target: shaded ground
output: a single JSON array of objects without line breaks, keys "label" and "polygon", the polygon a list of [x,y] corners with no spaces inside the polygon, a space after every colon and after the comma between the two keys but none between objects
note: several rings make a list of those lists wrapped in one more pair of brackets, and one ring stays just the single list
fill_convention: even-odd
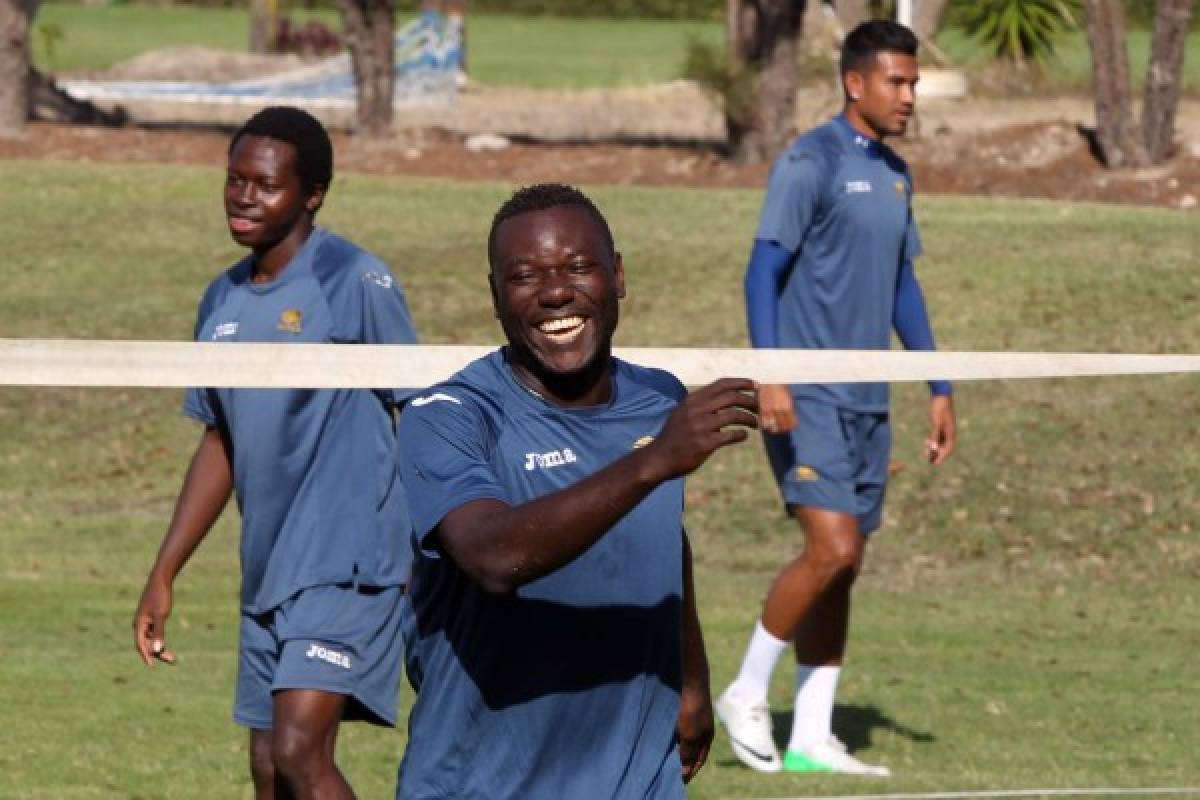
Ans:
[{"label": "shaded ground", "polygon": [[[983,131],[933,133],[898,145],[912,166],[920,192],[1035,197],[1196,208],[1200,188],[1200,153],[1187,151],[1162,169],[1108,172],[1097,164],[1071,122],[1027,122]],[[391,142],[371,145],[339,131],[334,133],[339,170],[376,174],[423,176],[520,184],[551,179],[583,184],[625,184],[763,188],[766,178],[766,166],[738,166],[723,160],[711,147],[605,144],[544,144],[517,142],[498,152],[471,152],[461,134],[435,130],[406,131]],[[123,162],[188,163],[215,166],[223,162],[228,133],[222,130],[72,127],[41,123],[32,125],[24,141],[0,143],[0,158],[54,159]]]},{"label": "shaded ground", "polygon": [[[723,127],[720,116],[695,85],[679,81],[656,86],[570,92],[473,86],[452,107],[399,109],[397,137],[385,143],[368,143],[334,130],[339,169],[365,173],[521,183],[554,180],[585,184],[628,184],[763,188],[768,167],[734,165],[720,157],[717,148]],[[1200,106],[1185,99],[1179,114],[1179,156],[1161,169],[1109,172],[1096,163],[1079,128],[1092,120],[1091,102],[1082,97],[922,101],[916,134],[895,145],[911,164],[920,192],[1035,197],[1196,208],[1200,199]],[[132,108],[135,118],[154,126],[111,129],[34,124],[23,142],[0,142],[0,158],[47,158],[101,161],[221,164],[230,127],[249,113],[247,109],[160,105]],[[297,62],[190,48],[148,53],[93,78],[229,80],[295,68]],[[798,125],[808,128],[836,112],[838,97],[829,86],[803,89],[799,97]],[[501,150],[468,148],[472,134],[503,133],[511,141]],[[334,128],[347,121],[318,112]],[[187,120],[188,126],[164,125],[164,120]]]}]

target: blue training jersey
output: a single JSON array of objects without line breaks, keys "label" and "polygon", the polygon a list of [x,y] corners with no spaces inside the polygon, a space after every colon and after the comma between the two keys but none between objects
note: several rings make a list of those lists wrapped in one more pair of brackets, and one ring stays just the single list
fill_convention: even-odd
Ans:
[{"label": "blue training jersey", "polygon": [[[911,208],[913,188],[907,165],[888,146],[857,133],[843,115],[801,136],[774,162],[756,237],[779,244],[795,256],[778,300],[778,345],[785,348],[889,350],[898,273],[902,263],[921,254],[920,238]],[[887,411],[889,395],[887,383],[802,385],[792,387],[793,394],[858,411]]]},{"label": "blue training jersey", "polygon": [[[355,581],[372,587],[404,584],[411,565],[408,510],[398,471],[398,449],[393,408],[406,397],[403,389],[354,390],[232,389],[189,389],[184,402],[184,413],[208,425],[221,428],[231,442],[235,494],[241,514],[242,609],[252,614],[273,608],[300,590],[311,586]],[[385,265],[374,256],[335,234],[318,227],[273,282],[253,284],[253,256],[243,259],[211,283],[200,304],[195,333],[196,341],[409,344],[417,341],[402,289]]]},{"label": "blue training jersey", "polygon": [[683,479],[662,483],[589,549],[569,564],[502,597],[484,592],[440,551],[433,531],[446,514],[472,500],[493,498],[515,506],[575,484],[655,437],[686,391],[672,375],[614,360],[614,394],[608,405],[568,410],[547,403],[517,381],[500,351],[478,360],[448,381],[416,395],[402,417],[402,474],[411,500],[416,552],[407,621],[410,679],[418,690],[396,796],[404,800],[498,798],[561,800],[604,798],[683,798],[684,792],[675,734],[681,681],[682,547]]}]

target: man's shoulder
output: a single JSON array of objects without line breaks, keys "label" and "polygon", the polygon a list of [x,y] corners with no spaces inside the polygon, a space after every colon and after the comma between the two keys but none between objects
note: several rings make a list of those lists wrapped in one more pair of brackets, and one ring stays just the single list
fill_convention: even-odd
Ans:
[{"label": "man's shoulder", "polygon": [[841,138],[837,130],[835,121],[829,121],[806,132],[797,137],[782,154],[780,158],[794,161],[806,159],[825,167],[834,166],[841,156],[843,148]]},{"label": "man's shoulder", "polygon": [[502,377],[498,372],[497,361],[501,354],[497,351],[475,360],[446,380],[414,393],[406,405],[404,415],[411,414],[429,419],[445,416],[469,416],[481,419],[495,419],[503,414],[503,395],[500,384]]},{"label": "man's shoulder", "polygon": [[318,248],[313,257],[313,270],[322,284],[327,285],[331,283],[373,281],[390,286],[395,280],[386,264],[377,256],[348,239],[330,231],[324,230],[321,235],[321,239],[317,244]]},{"label": "man's shoulder", "polygon": [[248,255],[232,265],[211,280],[201,297],[199,308],[202,314],[210,312],[218,305],[232,292],[249,282],[252,274],[253,257]]},{"label": "man's shoulder", "polygon": [[673,405],[679,403],[687,394],[687,390],[675,375],[663,369],[643,366],[619,359],[614,359],[617,366],[617,374],[620,380],[626,384],[626,391],[631,391],[653,398],[660,398]]}]

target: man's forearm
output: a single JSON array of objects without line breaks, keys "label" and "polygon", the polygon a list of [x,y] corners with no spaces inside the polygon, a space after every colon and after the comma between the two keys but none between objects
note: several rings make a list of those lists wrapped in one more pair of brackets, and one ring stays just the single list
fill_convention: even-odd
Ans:
[{"label": "man's forearm", "polygon": [[505,593],[555,571],[576,558],[598,540],[665,478],[645,450],[636,450],[602,470],[569,487],[514,507],[493,499],[470,502],[449,513],[438,527],[439,540],[450,556],[488,592]]}]

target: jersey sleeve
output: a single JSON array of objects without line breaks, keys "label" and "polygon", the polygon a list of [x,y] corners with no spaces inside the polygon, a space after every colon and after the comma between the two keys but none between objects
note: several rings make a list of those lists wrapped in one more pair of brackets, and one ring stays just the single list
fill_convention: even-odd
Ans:
[{"label": "jersey sleeve", "polygon": [[789,152],[782,155],[772,168],[755,238],[775,243],[792,253],[798,252],[816,215],[826,171],[822,163],[810,154]]},{"label": "jersey sleeve", "polygon": [[905,233],[904,250],[902,261],[907,261],[912,262],[923,253],[923,248],[917,223],[910,206],[907,225]]},{"label": "jersey sleeve", "polygon": [[[418,344],[418,336],[402,289],[390,272],[375,270],[366,272],[361,279],[362,303],[360,342],[367,344]],[[386,401],[394,405],[401,405],[414,391],[410,387],[390,387],[379,391]]]},{"label": "jersey sleeve", "polygon": [[[219,402],[215,390],[208,388],[193,387],[186,390],[182,408],[183,414],[208,426],[214,426],[218,425],[220,414]],[[193,332],[193,340],[198,341],[203,326],[212,310],[212,289],[210,288],[206,293],[199,306]]]},{"label": "jersey sleeve", "polygon": [[490,461],[494,438],[483,414],[469,397],[452,388],[436,387],[416,394],[400,416],[401,476],[408,499],[416,544],[427,556],[438,557],[440,553],[433,533],[447,514],[469,502],[482,499],[497,499],[508,503],[508,497]]}]

